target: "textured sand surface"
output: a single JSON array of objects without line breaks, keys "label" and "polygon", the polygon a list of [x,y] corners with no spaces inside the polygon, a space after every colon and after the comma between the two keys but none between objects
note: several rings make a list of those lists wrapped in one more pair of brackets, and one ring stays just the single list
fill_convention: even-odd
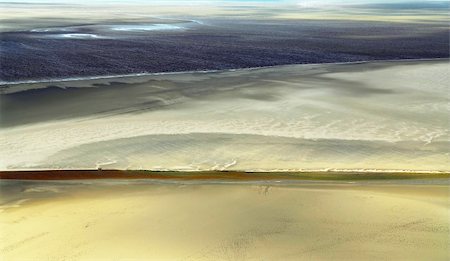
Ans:
[{"label": "textured sand surface", "polygon": [[2,124],[0,130],[0,167],[4,169],[47,168],[53,169],[70,168],[76,169],[101,167],[114,168],[181,170],[231,169],[244,170],[283,170],[339,168],[344,169],[381,169],[448,170],[449,136],[449,101],[448,97],[449,65],[447,60],[429,61],[285,66],[248,70],[201,73],[191,73],[47,83],[26,84],[10,87],[2,97]]},{"label": "textured sand surface", "polygon": [[242,183],[238,184],[206,183],[116,182],[34,182],[2,181],[2,200],[0,220],[0,255],[3,260],[449,260],[449,185],[430,184],[366,183],[349,184],[345,183]]}]

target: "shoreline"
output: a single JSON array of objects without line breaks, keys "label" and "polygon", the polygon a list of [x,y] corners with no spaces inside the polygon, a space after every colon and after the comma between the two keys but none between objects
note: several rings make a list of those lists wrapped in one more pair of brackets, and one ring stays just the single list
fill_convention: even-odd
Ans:
[{"label": "shoreline", "polygon": [[[338,65],[364,64],[371,63],[386,63],[405,62],[438,61],[450,60],[450,56],[446,58],[432,58],[410,59],[386,60],[365,60],[346,62],[315,63],[302,63],[286,64],[255,67],[245,67],[229,69],[205,70],[182,71],[166,72],[147,72],[126,74],[110,75],[87,76],[71,77],[51,79],[26,80],[18,81],[0,81],[0,89],[10,86],[25,84],[59,83],[60,82],[73,82],[94,80],[117,79],[132,77],[158,76],[163,75],[180,75],[198,73],[219,73],[223,72],[246,71],[250,71],[262,69],[268,69],[278,67],[299,66],[303,66]],[[0,94],[8,94],[6,92]]]},{"label": "shoreline", "polygon": [[348,180],[378,180],[401,179],[431,179],[450,178],[450,172],[422,172],[418,171],[404,172],[381,171],[377,172],[353,171],[307,171],[285,172],[263,172],[241,171],[159,171],[133,170],[32,170],[22,171],[13,170],[11,171],[0,171],[0,180],[76,180],[109,179],[145,179],[168,180],[234,180],[238,181],[259,180],[327,180],[331,181]]}]

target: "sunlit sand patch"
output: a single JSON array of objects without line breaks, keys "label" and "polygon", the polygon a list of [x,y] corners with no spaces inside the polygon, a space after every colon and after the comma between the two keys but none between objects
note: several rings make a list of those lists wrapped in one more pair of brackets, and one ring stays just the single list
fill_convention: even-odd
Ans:
[{"label": "sunlit sand patch", "polygon": [[[76,181],[60,181],[57,186],[64,186],[61,193],[49,193],[45,199],[37,197],[10,208],[4,208],[0,216],[0,255],[6,260],[61,260],[65,259],[88,260],[100,260],[113,258],[127,260],[354,260],[449,260],[448,186],[444,185],[364,183],[348,184],[343,183],[281,184],[276,182],[266,183],[192,183],[180,182],[162,183],[155,181],[119,182],[121,181],[102,181],[81,185]],[[43,182],[28,182],[27,188],[46,186]],[[18,191],[24,189],[17,184]]]}]

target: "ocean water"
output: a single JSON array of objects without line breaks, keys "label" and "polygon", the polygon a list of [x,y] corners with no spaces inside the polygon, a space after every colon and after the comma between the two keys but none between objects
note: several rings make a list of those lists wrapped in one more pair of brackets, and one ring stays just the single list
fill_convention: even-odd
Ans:
[{"label": "ocean water", "polygon": [[101,77],[115,75],[150,73],[233,69],[291,64],[303,64],[348,62],[375,60],[442,58],[448,57],[448,28],[441,22],[425,23],[404,23],[341,21],[334,22],[314,20],[293,20],[289,19],[261,20],[237,18],[232,20],[217,18],[188,18],[179,21],[153,18],[152,22],[124,22],[119,19],[110,19],[104,22],[81,24],[60,21],[61,25],[44,27],[38,24],[33,29],[1,32],[0,48],[2,52],[2,67],[0,71],[0,81],[3,86],[11,82],[88,77]]}]

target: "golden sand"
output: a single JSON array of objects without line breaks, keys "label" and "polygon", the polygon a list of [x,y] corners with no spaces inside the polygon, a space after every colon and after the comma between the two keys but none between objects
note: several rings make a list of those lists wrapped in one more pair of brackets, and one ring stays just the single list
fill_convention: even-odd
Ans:
[{"label": "golden sand", "polygon": [[[115,181],[28,181],[21,190],[23,197],[15,203],[3,204],[0,219],[0,255],[3,260],[449,260],[450,241],[449,232],[449,185],[431,185],[408,183],[380,183],[366,182],[354,184],[348,182],[330,183],[292,183],[268,181],[252,182],[205,183],[182,181],[151,182],[145,181]],[[2,184],[18,181],[2,181]]]}]

